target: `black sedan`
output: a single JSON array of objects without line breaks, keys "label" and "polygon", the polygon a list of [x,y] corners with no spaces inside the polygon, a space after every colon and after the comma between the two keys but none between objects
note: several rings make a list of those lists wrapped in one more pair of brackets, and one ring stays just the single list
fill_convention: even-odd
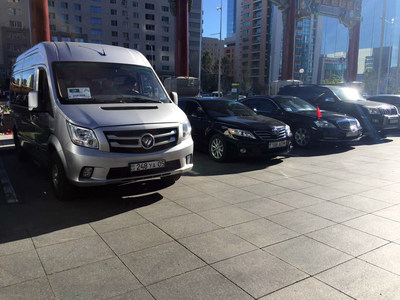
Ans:
[{"label": "black sedan", "polygon": [[196,147],[200,148],[207,149],[211,157],[217,161],[225,161],[230,155],[247,156],[261,156],[272,157],[288,152],[291,147],[291,140],[292,136],[289,126],[282,122],[271,118],[258,115],[253,111],[242,104],[238,102],[226,99],[209,97],[211,98],[187,98],[179,99],[179,106],[187,115],[192,127],[192,136]]},{"label": "black sedan", "polygon": [[289,124],[293,133],[295,145],[302,147],[306,147],[315,141],[330,142],[334,142],[338,143],[343,142],[358,141],[362,136],[362,129],[358,120],[349,116],[326,111],[322,111],[318,112],[316,107],[299,98],[290,96],[259,96],[245,99],[241,102],[259,114],[275,118]]}]

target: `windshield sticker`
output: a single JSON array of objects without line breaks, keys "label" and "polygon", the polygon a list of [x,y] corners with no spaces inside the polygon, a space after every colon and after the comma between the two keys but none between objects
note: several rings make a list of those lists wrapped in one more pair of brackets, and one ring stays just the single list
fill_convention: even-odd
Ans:
[{"label": "windshield sticker", "polygon": [[72,88],[68,88],[68,98],[71,99],[90,99],[91,97],[90,88],[88,87],[76,87]]}]

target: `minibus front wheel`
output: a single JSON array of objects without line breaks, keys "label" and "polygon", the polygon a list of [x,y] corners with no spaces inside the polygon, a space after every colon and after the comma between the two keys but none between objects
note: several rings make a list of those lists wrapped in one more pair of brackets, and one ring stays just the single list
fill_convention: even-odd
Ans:
[{"label": "minibus front wheel", "polygon": [[69,201],[73,199],[74,192],[76,188],[69,181],[66,176],[64,167],[59,157],[56,152],[53,152],[51,156],[50,165],[50,173],[52,186],[55,193],[58,199],[64,201]]}]

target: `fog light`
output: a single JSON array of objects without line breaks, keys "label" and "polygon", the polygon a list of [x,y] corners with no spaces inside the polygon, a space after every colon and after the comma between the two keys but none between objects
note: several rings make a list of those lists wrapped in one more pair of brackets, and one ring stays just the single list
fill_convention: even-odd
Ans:
[{"label": "fog light", "polygon": [[242,148],[239,150],[241,154],[244,154],[248,151],[244,148]]},{"label": "fog light", "polygon": [[186,156],[186,164],[192,164],[193,159],[193,155],[191,154],[190,154]]},{"label": "fog light", "polygon": [[93,167],[84,167],[81,172],[81,176],[84,178],[90,178],[92,176],[94,169]]}]

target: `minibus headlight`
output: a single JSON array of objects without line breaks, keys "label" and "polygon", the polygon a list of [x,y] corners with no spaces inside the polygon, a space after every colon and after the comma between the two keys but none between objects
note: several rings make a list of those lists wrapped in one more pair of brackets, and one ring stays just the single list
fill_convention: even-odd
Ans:
[{"label": "minibus headlight", "polygon": [[188,139],[186,138],[190,137],[192,128],[191,127],[190,122],[187,120],[186,122],[182,124],[183,132],[183,139]]},{"label": "minibus headlight", "polygon": [[72,142],[76,145],[91,148],[98,149],[99,145],[98,140],[94,132],[90,129],[85,128],[74,125],[68,122],[67,121],[67,126],[70,137]]}]

